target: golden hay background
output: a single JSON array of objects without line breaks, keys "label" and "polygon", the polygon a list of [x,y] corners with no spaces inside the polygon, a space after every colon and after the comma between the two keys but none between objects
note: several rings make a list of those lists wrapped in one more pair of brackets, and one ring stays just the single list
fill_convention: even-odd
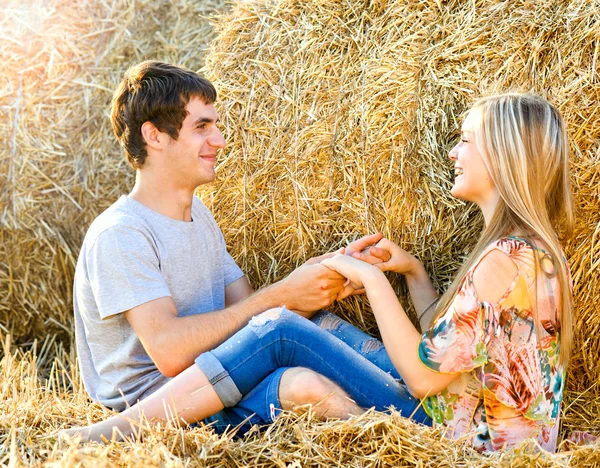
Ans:
[{"label": "golden hay background", "polygon": [[[89,403],[80,384],[73,353],[61,345],[72,337],[71,281],[82,238],[92,219],[133,186],[133,177],[111,133],[107,111],[111,93],[128,65],[150,57],[198,69],[204,62],[203,49],[215,33],[205,17],[216,8],[227,13],[219,21],[204,71],[220,89],[219,107],[230,144],[219,163],[218,182],[199,191],[221,225],[231,251],[256,286],[279,279],[308,257],[341,246],[357,235],[379,230],[422,258],[440,290],[445,286],[475,240],[482,223],[477,211],[448,196],[453,177],[447,153],[456,139],[462,113],[478,95],[496,90],[528,89],[548,97],[559,107],[569,125],[573,154],[573,183],[578,212],[577,236],[566,246],[574,277],[578,330],[565,403],[563,433],[576,429],[598,432],[600,405],[600,323],[595,305],[600,301],[599,281],[600,181],[600,78],[597,67],[600,38],[600,5],[586,0],[536,2],[460,1],[243,1],[228,7],[221,2],[116,0],[55,1],[0,1],[0,57],[4,66],[0,84],[0,335],[10,333],[19,348],[6,344],[0,354],[0,464],[164,466],[190,464],[218,466],[306,464],[372,466],[387,464],[461,466],[541,466],[600,466],[598,445],[565,454],[536,457],[527,446],[489,458],[479,457],[462,444],[451,444],[434,431],[423,430],[394,416],[370,415],[350,423],[308,424],[303,418],[279,423],[270,432],[237,441],[200,429],[183,433],[174,429],[153,432],[145,442],[98,448],[57,447],[55,440],[42,437],[63,426],[95,421],[109,412]],[[374,320],[361,300],[354,299],[336,310],[373,333]],[[405,295],[401,281],[393,280],[401,296]]]},{"label": "golden hay background", "polygon": [[[542,2],[396,2],[381,0],[348,3],[344,1],[307,2],[300,9],[294,1],[244,2],[217,26],[218,37],[207,57],[207,73],[219,89],[224,123],[231,144],[221,165],[219,184],[202,190],[243,268],[259,284],[281,277],[309,256],[342,245],[355,234],[379,230],[422,258],[440,287],[446,284],[474,242],[481,226],[480,215],[448,194],[454,177],[447,153],[457,139],[461,116],[476,97],[495,91],[519,89],[544,95],[557,105],[567,121],[572,144],[573,182],[577,208],[576,236],[565,246],[574,277],[578,333],[572,370],[579,390],[599,383],[600,321],[596,308],[600,298],[598,234],[600,230],[600,150],[600,75],[596,68],[600,43],[600,7],[584,0]],[[341,311],[357,322],[363,318],[365,309],[357,302]]]},{"label": "golden hay background", "polygon": [[129,170],[112,133],[109,118],[109,108],[112,92],[130,65],[149,58],[178,63],[197,70],[203,63],[203,53],[214,32],[206,17],[223,7],[223,0],[169,1],[129,0],[72,2],[68,0],[3,1],[0,19],[0,60],[4,68],[0,81],[0,249],[0,325],[19,342],[42,338],[49,333],[70,333],[72,326],[72,281],[75,264],[84,234],[93,219],[133,186],[133,173]]}]

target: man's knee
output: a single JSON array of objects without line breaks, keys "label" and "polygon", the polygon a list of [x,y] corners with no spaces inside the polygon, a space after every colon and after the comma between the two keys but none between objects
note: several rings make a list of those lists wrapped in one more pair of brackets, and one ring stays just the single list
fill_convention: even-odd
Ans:
[{"label": "man's knee", "polygon": [[310,322],[306,319],[284,307],[277,307],[266,311],[253,317],[249,322],[248,326],[259,338],[263,338],[268,334],[275,333],[278,339],[287,336],[291,338],[299,338],[306,332],[306,328]]},{"label": "man's knee", "polygon": [[295,405],[312,404],[316,404],[326,399],[333,394],[342,393],[345,395],[345,392],[329,379],[309,369],[298,367],[286,371],[282,376],[280,384],[279,393],[281,404],[284,409],[292,409]]},{"label": "man's knee", "polygon": [[267,310],[255,316],[250,320],[249,324],[253,326],[260,326],[272,321],[279,319],[281,315],[284,308],[280,307],[276,307]]}]

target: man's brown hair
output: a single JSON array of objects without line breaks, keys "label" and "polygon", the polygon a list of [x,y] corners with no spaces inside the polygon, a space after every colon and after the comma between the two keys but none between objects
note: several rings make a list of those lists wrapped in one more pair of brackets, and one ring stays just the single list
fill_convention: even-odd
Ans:
[{"label": "man's brown hair", "polygon": [[145,61],[128,69],[124,78],[117,88],[113,96],[111,108],[111,120],[114,133],[125,151],[128,162],[135,169],[142,167],[147,155],[146,144],[142,136],[141,128],[144,123],[150,121],[159,131],[167,133],[171,138],[176,140],[187,113],[185,107],[192,97],[200,98],[206,105],[214,103],[218,94],[210,82],[196,73],[180,67],[157,61]]}]

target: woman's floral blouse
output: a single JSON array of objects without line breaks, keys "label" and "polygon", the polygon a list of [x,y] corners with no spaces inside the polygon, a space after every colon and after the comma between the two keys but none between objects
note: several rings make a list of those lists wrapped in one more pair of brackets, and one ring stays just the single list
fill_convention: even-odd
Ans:
[{"label": "woman's floral blouse", "polygon": [[[558,298],[559,284],[548,255],[541,249],[532,249],[524,240],[514,237],[507,237],[493,243],[483,253],[480,259],[495,248],[508,255],[518,267],[518,273],[508,290],[497,303],[479,301],[473,283],[473,272],[479,262],[467,273],[456,297],[446,313],[435,323],[431,337],[425,331],[419,346],[419,357],[429,369],[444,373],[462,372],[442,393],[422,400],[424,407],[435,423],[447,426],[449,437],[472,436],[474,447],[481,451],[491,451],[513,446],[528,437],[535,437],[543,448],[549,451],[555,451],[559,415],[564,385],[564,368],[559,364],[560,324],[555,298]],[[537,284],[537,307],[540,329],[536,335],[532,306],[535,302]],[[534,253],[538,260],[536,268]]]}]

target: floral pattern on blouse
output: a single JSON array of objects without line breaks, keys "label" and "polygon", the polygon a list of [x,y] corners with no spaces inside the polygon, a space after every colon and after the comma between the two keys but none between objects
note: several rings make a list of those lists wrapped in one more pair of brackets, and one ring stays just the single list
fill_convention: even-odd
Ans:
[{"label": "floral pattern on blouse", "polygon": [[[492,243],[466,275],[454,300],[447,311],[433,326],[431,338],[428,331],[423,334],[419,347],[420,360],[431,370],[444,373],[461,372],[458,378],[439,394],[423,399],[424,408],[436,425],[446,425],[450,437],[472,436],[473,445],[480,451],[491,451],[514,446],[527,437],[535,437],[544,450],[555,451],[560,409],[563,396],[565,370],[559,362],[560,331],[559,313],[555,299],[559,290],[558,277],[545,274],[540,266],[544,260],[545,251],[531,248],[523,239],[508,237]],[[479,301],[473,283],[473,272],[483,257],[495,248],[509,256],[517,266],[518,272],[510,287],[497,303]],[[533,317],[533,307],[536,295],[540,330],[537,335]]]}]

